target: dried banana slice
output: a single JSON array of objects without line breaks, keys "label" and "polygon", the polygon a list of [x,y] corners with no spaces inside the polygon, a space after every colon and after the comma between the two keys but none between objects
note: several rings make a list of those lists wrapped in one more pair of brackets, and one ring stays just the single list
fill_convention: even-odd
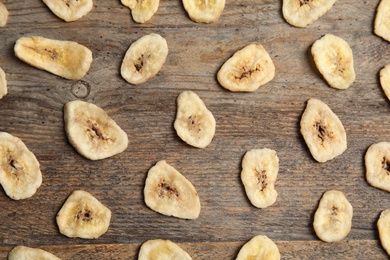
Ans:
[{"label": "dried banana slice", "polygon": [[6,7],[3,3],[0,2],[0,27],[4,27],[7,24],[9,13]]},{"label": "dried banana slice", "polygon": [[204,148],[208,146],[211,142],[214,136],[216,127],[216,123],[215,119],[213,115],[207,108],[204,103],[197,94],[191,91],[183,91],[177,98],[177,109],[176,118],[174,123],[174,127],[178,135],[183,141],[192,146],[200,148]]},{"label": "dried banana slice", "polygon": [[91,160],[98,160],[108,158],[124,151],[128,145],[128,138],[126,133],[118,126],[114,120],[110,118],[104,110],[93,104],[78,100],[67,102],[64,108],[65,129],[69,141],[78,152],[85,157]]},{"label": "dried banana slice", "polygon": [[106,233],[110,224],[111,215],[111,211],[93,196],[88,192],[81,190],[77,190],[72,192],[58,213],[56,219],[60,233],[71,238],[75,237],[87,239],[95,239]]},{"label": "dried banana slice", "polygon": [[385,209],[387,210],[382,211],[379,218],[377,222],[377,226],[381,243],[383,248],[385,249],[388,255],[390,255],[390,209]]},{"label": "dried banana slice", "polygon": [[138,23],[144,23],[150,20],[155,13],[157,12],[159,5],[159,0],[121,0],[122,4],[130,8],[133,20]]},{"label": "dried banana slice", "polygon": [[259,235],[254,237],[242,247],[237,256],[236,260],[258,259],[259,260],[280,260],[280,255],[279,250],[276,244],[270,239],[266,236]]},{"label": "dried banana slice", "polygon": [[81,79],[88,71],[92,62],[92,52],[86,47],[75,42],[69,41],[62,41],[44,38],[37,36],[32,36],[28,37],[22,37],[17,40],[14,49],[16,56],[23,61],[35,67],[49,72],[64,78],[74,80]]},{"label": "dried banana slice", "polygon": [[144,189],[144,197],[146,205],[155,211],[164,215],[187,219],[196,219],[200,213],[200,201],[197,192],[191,182],[184,177],[181,173],[171,166],[167,164],[165,160],[161,160],[149,170]]},{"label": "dried banana slice", "polygon": [[146,35],[140,38],[130,46],[126,53],[121,66],[121,74],[124,79],[131,84],[140,84],[145,82],[156,75],[160,70],[164,64],[166,60],[168,53],[168,46],[166,40],[158,34],[152,33],[153,34]]},{"label": "dried banana slice", "polygon": [[22,140],[5,132],[0,132],[0,158],[1,162],[0,169],[0,183],[8,196],[15,200],[19,200],[28,198],[34,195],[42,183],[42,175],[40,169],[40,165],[34,154],[30,151],[22,141]]},{"label": "dried banana slice", "polygon": [[8,256],[8,260],[61,260],[61,259],[54,255],[44,250],[36,248],[32,248],[24,246],[16,246],[9,252]]},{"label": "dried banana slice", "polygon": [[382,69],[381,69],[379,74],[380,76],[380,83],[383,90],[387,98],[390,100],[390,64],[388,65],[387,65]]},{"label": "dried banana slice", "polygon": [[311,24],[317,20],[332,8],[336,0],[283,0],[283,5],[282,10],[283,16],[288,23],[296,27],[305,27]]},{"label": "dried banana slice", "polygon": [[72,22],[77,20],[89,13],[92,9],[93,7],[93,0],[42,0],[56,16],[67,22]]},{"label": "dried banana slice", "polygon": [[0,99],[6,95],[8,91],[7,84],[6,76],[4,71],[1,67],[0,69]]},{"label": "dried banana slice", "polygon": [[242,165],[241,178],[244,185],[247,196],[253,205],[259,208],[265,208],[275,203],[277,196],[277,192],[274,187],[274,184],[276,180],[279,168],[279,160],[276,151],[266,148],[262,149],[254,149],[246,153],[243,159]]},{"label": "dried banana slice", "polygon": [[319,71],[330,86],[337,89],[347,89],[354,82],[355,78],[354,64],[353,59],[353,55],[352,50],[347,42],[341,38],[331,34],[327,34],[315,42],[312,46],[311,51],[315,64]]},{"label": "dried banana slice", "polygon": [[300,122],[300,131],[314,159],[320,162],[325,162],[332,159],[341,154],[347,149],[347,141],[345,129],[336,114],[323,102],[317,99],[312,98],[308,100],[307,105]]},{"label": "dried banana slice", "polygon": [[189,254],[176,244],[169,240],[155,239],[157,240],[149,240],[143,243],[139,251],[138,260],[151,260],[160,259],[181,260],[190,260],[192,259]]},{"label": "dried banana slice", "polygon": [[261,44],[257,44],[253,43],[236,52],[231,58],[226,61],[217,73],[217,79],[222,86],[227,89],[234,92],[252,92],[256,90],[261,86],[267,83],[273,79],[275,75],[275,67],[268,53]]},{"label": "dried banana slice", "polygon": [[381,0],[377,8],[377,10],[374,25],[374,33],[377,35],[390,42],[390,0]]},{"label": "dried banana slice", "polygon": [[188,14],[191,20],[200,23],[212,23],[217,21],[222,13],[224,9],[225,5],[225,0],[182,0],[184,7]]},{"label": "dried banana slice", "polygon": [[326,242],[333,242],[340,241],[347,236],[350,231],[352,225],[353,209],[351,205],[346,198],[342,192],[334,190],[329,190],[324,193],[321,199],[317,210],[314,216],[314,220],[313,225],[316,235],[322,240]]},{"label": "dried banana slice", "polygon": [[370,146],[366,153],[365,158],[366,174],[366,178],[369,184],[374,187],[390,192],[390,142],[380,142]]}]

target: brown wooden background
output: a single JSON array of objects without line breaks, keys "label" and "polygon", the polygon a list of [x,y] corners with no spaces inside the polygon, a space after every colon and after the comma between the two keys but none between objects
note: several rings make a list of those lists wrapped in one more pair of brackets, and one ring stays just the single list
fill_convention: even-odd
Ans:
[{"label": "brown wooden background", "polygon": [[[266,235],[278,244],[283,259],[386,259],[387,255],[380,245],[376,224],[380,212],[390,207],[389,193],[367,185],[363,160],[366,149],[375,142],[390,140],[390,105],[379,84],[378,71],[390,61],[390,44],[373,34],[373,21],[379,0],[339,0],[327,14],[306,28],[293,28],[282,18],[282,0],[228,0],[219,21],[212,24],[198,24],[189,19],[180,0],[162,0],[155,16],[144,25],[132,22],[129,9],[121,5],[120,1],[95,0],[93,10],[79,21],[67,23],[59,19],[39,0],[3,0],[10,13],[7,26],[0,29],[0,66],[6,71],[9,94],[0,100],[0,129],[21,138],[42,164],[43,184],[32,198],[14,202],[0,189],[0,258],[4,260],[13,246],[22,245],[43,248],[64,259],[136,259],[140,245],[148,239],[164,238],[178,243],[195,259],[234,259],[243,244],[256,235]],[[66,102],[77,99],[91,102],[103,108],[129,135],[129,147],[122,154],[100,161],[90,161],[80,156],[68,142],[64,132],[63,107]],[[88,74],[80,81],[70,81],[31,67],[14,57],[13,46],[18,37],[36,35],[55,39],[76,41],[92,49],[94,59]],[[143,202],[143,186],[148,169],[163,158],[188,178],[198,190],[202,207],[200,217],[192,221],[163,216],[149,209]],[[342,121],[347,132],[348,150],[334,160],[321,164],[312,158],[299,132],[299,122],[307,99],[315,97],[327,103]],[[251,42],[261,42],[277,66],[275,79],[254,93],[230,93],[217,83],[216,74],[221,65],[235,52]],[[97,240],[71,239],[60,234],[54,219],[69,194],[76,189],[86,189],[113,211],[110,230]],[[247,150],[266,147],[276,150],[281,161],[276,187],[279,195],[276,204],[266,209],[258,209],[250,204],[240,180],[241,160]],[[310,53],[312,43],[326,33],[332,33],[345,39],[354,51],[356,82],[348,90],[336,90],[329,87],[314,67]],[[178,138],[173,127],[176,109],[175,99],[183,90],[192,90],[200,96],[216,118],[217,128],[214,140],[205,150],[188,146]],[[140,37],[153,32],[160,34],[167,39],[169,50],[167,61],[157,76],[142,85],[133,86],[123,80],[119,72],[122,59],[130,44]],[[321,196],[329,188],[343,191],[354,208],[352,231],[342,242],[327,244],[317,238],[312,227],[313,216]]]}]

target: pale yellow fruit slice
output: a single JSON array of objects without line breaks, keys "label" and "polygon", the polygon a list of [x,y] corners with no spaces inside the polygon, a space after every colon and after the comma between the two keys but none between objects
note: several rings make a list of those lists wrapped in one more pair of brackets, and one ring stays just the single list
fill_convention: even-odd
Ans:
[{"label": "pale yellow fruit slice", "polygon": [[16,56],[23,61],[35,67],[49,72],[64,78],[74,80],[81,79],[88,71],[92,62],[92,52],[86,47],[75,42],[69,41],[62,41],[44,38],[37,36],[31,36],[27,37],[22,37],[17,40],[14,49]]},{"label": "pale yellow fruit slice", "polygon": [[41,249],[28,247],[24,246],[16,246],[9,252],[8,256],[8,260],[61,260],[61,259],[54,255],[46,251]]},{"label": "pale yellow fruit slice", "polygon": [[381,69],[379,74],[380,76],[380,83],[383,90],[387,98],[390,100],[390,64]]},{"label": "pale yellow fruit slice", "polygon": [[111,211],[93,196],[88,192],[81,190],[77,190],[72,192],[58,213],[56,219],[60,233],[71,238],[75,237],[87,239],[95,239],[106,233],[110,225]]},{"label": "pale yellow fruit slice", "polygon": [[242,162],[241,179],[244,185],[247,196],[253,205],[259,208],[265,208],[275,203],[277,196],[277,192],[274,187],[274,184],[276,180],[279,168],[279,160],[276,151],[266,148],[262,149],[256,149],[246,152]]},{"label": "pale yellow fruit slice", "polygon": [[4,27],[7,24],[8,20],[9,13],[6,7],[3,3],[0,2],[0,27]]},{"label": "pale yellow fruit slice", "polygon": [[342,192],[334,190],[329,190],[324,193],[320,201],[317,211],[315,212],[313,225],[316,235],[322,240],[326,242],[335,242],[340,241],[346,237],[349,233],[352,225],[353,209],[351,205],[346,198]]},{"label": "pale yellow fruit slice", "polygon": [[377,222],[377,226],[379,234],[379,236],[382,246],[386,251],[389,256],[390,254],[390,209],[385,209],[387,210],[382,211],[379,218]]},{"label": "pale yellow fruit slice", "polygon": [[225,0],[182,0],[184,7],[188,14],[191,20],[201,23],[209,23],[216,22],[219,18],[223,11],[225,6]]},{"label": "pale yellow fruit slice", "polygon": [[83,156],[91,160],[98,160],[107,158],[123,152],[128,147],[128,139],[127,135],[105,111],[94,104],[78,100],[67,102],[64,108],[65,129],[69,141],[76,150]]},{"label": "pale yellow fruit slice", "polygon": [[40,165],[34,154],[26,147],[22,140],[5,132],[0,132],[0,158],[1,162],[0,169],[0,183],[8,196],[15,200],[25,199],[34,195],[42,183],[42,175],[40,169]]},{"label": "pale yellow fruit slice", "polygon": [[201,207],[198,194],[192,183],[173,167],[166,163],[167,162],[163,160],[159,162],[149,170],[144,189],[144,198],[146,205],[155,211],[164,215],[187,219],[195,219],[199,216]]},{"label": "pale yellow fruit slice", "polygon": [[176,118],[174,123],[174,127],[178,136],[185,142],[190,145],[199,148],[204,148],[208,146],[211,142],[214,136],[216,127],[216,123],[215,119],[213,115],[207,108],[204,103],[197,94],[191,91],[183,91],[177,98],[177,109]]},{"label": "pale yellow fruit slice", "polygon": [[307,105],[300,122],[300,131],[314,159],[320,162],[325,162],[331,160],[340,155],[347,149],[347,139],[345,130],[343,124],[334,112],[323,102],[317,99],[312,98],[307,101]]},{"label": "pale yellow fruit slice", "polygon": [[121,0],[122,4],[130,8],[133,20],[138,23],[144,23],[150,20],[157,11],[159,6],[159,0]]},{"label": "pale yellow fruit slice", "polygon": [[254,237],[249,241],[241,248],[237,256],[236,260],[247,260],[251,259],[262,260],[280,260],[280,255],[279,250],[276,244],[270,239],[266,236],[259,235]]},{"label": "pale yellow fruit slice", "polygon": [[317,20],[331,9],[334,4],[335,4],[336,0],[283,0],[283,5],[282,10],[283,16],[288,23],[296,27],[305,27],[311,24]]},{"label": "pale yellow fruit slice", "polygon": [[92,9],[93,7],[93,0],[42,0],[56,16],[67,22],[72,22],[77,20],[89,13]]},{"label": "pale yellow fruit slice", "polygon": [[6,75],[3,69],[1,67],[0,69],[0,99],[5,96],[8,92],[7,84]]},{"label": "pale yellow fruit slice", "polygon": [[366,176],[367,182],[372,186],[390,192],[390,142],[378,142],[380,143],[373,144],[369,147],[367,151],[365,156]]},{"label": "pale yellow fruit slice", "polygon": [[169,240],[155,239],[157,240],[149,240],[143,243],[139,251],[138,260],[190,260],[192,259],[189,254],[176,244]]},{"label": "pale yellow fruit slice", "polygon": [[381,0],[377,8],[377,10],[374,25],[374,33],[377,35],[390,42],[390,0]]},{"label": "pale yellow fruit slice", "polygon": [[256,90],[261,86],[264,85],[273,79],[275,75],[275,67],[268,53],[261,44],[257,44],[253,43],[236,52],[231,58],[226,61],[217,73],[217,78],[220,84],[227,89],[234,92],[252,92]]},{"label": "pale yellow fruit slice", "polygon": [[315,42],[312,46],[311,51],[316,67],[330,86],[337,89],[345,89],[349,88],[355,79],[354,63],[352,50],[347,42],[341,38],[331,34],[327,34]]},{"label": "pale yellow fruit slice", "polygon": [[121,74],[124,79],[131,84],[140,84],[145,82],[156,75],[160,70],[164,64],[166,60],[168,53],[168,46],[166,40],[158,34],[153,33],[148,35],[143,36],[140,38],[130,46],[126,53],[121,66]]}]

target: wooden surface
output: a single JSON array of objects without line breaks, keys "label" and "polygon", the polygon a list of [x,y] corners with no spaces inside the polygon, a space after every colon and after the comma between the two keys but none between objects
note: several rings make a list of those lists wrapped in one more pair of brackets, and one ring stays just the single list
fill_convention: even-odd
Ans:
[{"label": "wooden surface", "polygon": [[[286,23],[281,14],[282,0],[257,0],[227,1],[224,11],[218,22],[211,24],[197,24],[189,19],[180,0],[161,1],[156,15],[146,24],[136,24],[131,20],[130,11],[118,1],[95,0],[93,11],[79,21],[67,24],[58,18],[39,0],[3,0],[11,14],[7,26],[0,29],[0,65],[7,74],[9,94],[0,100],[0,129],[21,138],[40,161],[44,183],[32,198],[14,202],[0,189],[0,259],[5,259],[12,246],[21,245],[44,248],[64,259],[135,259],[141,244],[149,239],[163,238],[177,242],[196,259],[234,259],[243,244],[256,235],[266,235],[278,244],[283,259],[386,259],[387,255],[380,245],[376,224],[380,212],[390,207],[389,193],[369,186],[365,180],[364,155],[368,147],[375,142],[390,140],[390,105],[379,84],[378,71],[390,61],[390,44],[373,34],[373,20],[379,0],[339,0],[327,14],[306,28],[295,28]],[[103,108],[129,136],[129,146],[125,152],[111,158],[99,161],[90,161],[80,156],[68,142],[64,132],[63,107],[66,102],[76,99],[91,102]],[[14,57],[13,46],[18,37],[36,35],[55,39],[76,41],[92,49],[94,59],[88,74],[80,81],[70,81],[31,67]],[[197,189],[203,207],[197,220],[184,220],[161,215],[149,209],[143,202],[143,187],[148,169],[163,158],[188,178]],[[299,121],[307,100],[313,96],[327,103],[343,123],[347,133],[348,149],[339,157],[326,163],[318,163],[312,158],[299,131]],[[262,43],[275,63],[276,73],[274,80],[253,93],[232,93],[222,88],[215,79],[218,69],[234,52],[254,41]],[[113,214],[109,231],[97,240],[70,239],[60,234],[54,218],[69,194],[76,189],[87,190],[111,209]],[[258,209],[250,204],[240,180],[241,160],[247,150],[266,147],[276,150],[281,161],[276,187],[279,195],[275,204],[267,209]],[[312,43],[326,33],[332,33],[345,39],[352,46],[355,62],[356,80],[348,90],[336,90],[329,87],[314,67],[310,53]],[[204,149],[191,148],[178,138],[173,127],[176,110],[175,98],[184,90],[192,90],[200,96],[216,118],[217,130],[211,145]],[[167,39],[169,50],[167,61],[156,77],[141,85],[131,86],[120,77],[119,69],[126,50],[139,37],[153,32],[160,34]],[[322,193],[331,188],[344,192],[354,209],[352,230],[342,242],[326,244],[317,238],[312,227],[313,216]]]}]

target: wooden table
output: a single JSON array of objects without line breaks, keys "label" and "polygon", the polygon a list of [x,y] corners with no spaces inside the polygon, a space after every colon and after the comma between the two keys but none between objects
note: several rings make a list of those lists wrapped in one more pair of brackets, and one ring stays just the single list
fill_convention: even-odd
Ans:
[{"label": "wooden table", "polygon": [[[136,259],[141,244],[150,239],[169,239],[179,244],[195,259],[234,259],[243,244],[255,235],[266,235],[278,244],[282,259],[386,259],[387,255],[380,245],[376,222],[381,211],[390,207],[389,193],[367,185],[365,177],[364,154],[372,143],[390,140],[390,104],[379,84],[379,70],[390,61],[390,45],[373,33],[373,21],[379,0],[339,0],[327,14],[306,28],[293,28],[283,19],[281,9],[282,1],[266,0],[227,1],[224,11],[218,22],[210,24],[195,23],[189,19],[180,1],[161,1],[156,15],[146,24],[137,24],[132,21],[129,10],[118,1],[95,0],[93,10],[79,21],[67,23],[58,18],[39,0],[3,0],[10,13],[7,26],[0,29],[0,65],[7,75],[9,93],[0,102],[0,129],[21,138],[40,161],[44,182],[33,198],[14,202],[0,190],[0,258],[5,260],[12,247],[19,245],[44,248],[63,259]],[[103,108],[128,133],[129,145],[125,152],[105,160],[91,161],[81,157],[68,142],[64,130],[63,107],[66,102],[78,99],[91,102]],[[29,66],[14,56],[13,45],[20,36],[37,35],[55,39],[76,41],[92,49],[94,60],[88,73],[81,81],[70,81]],[[149,168],[163,158],[188,178],[199,192],[202,208],[197,220],[184,220],[161,215],[149,209],[143,202],[143,186]],[[334,160],[319,164],[312,157],[299,131],[299,122],[307,101],[312,96],[327,103],[343,123],[347,133],[348,149]],[[252,93],[232,93],[221,87],[216,80],[216,74],[222,64],[235,52],[251,42],[261,42],[276,65],[276,76],[271,82]],[[96,240],[71,239],[60,234],[54,218],[70,193],[77,189],[87,190],[111,209],[113,215],[108,232]],[[241,160],[247,150],[266,147],[276,150],[281,161],[276,187],[279,195],[275,204],[267,209],[257,209],[249,203],[240,179]],[[327,32],[341,37],[349,43],[354,53],[356,77],[354,84],[348,90],[337,90],[330,88],[315,68],[310,52],[311,44]],[[206,149],[192,148],[179,139],[173,127],[176,111],[175,99],[183,90],[192,90],[198,94],[215,116],[217,124],[216,136]],[[169,53],[166,63],[156,77],[141,85],[130,85],[120,77],[120,64],[129,45],[142,36],[153,32],[161,34],[168,41]],[[312,228],[313,216],[323,193],[331,188],[344,192],[354,209],[352,230],[342,242],[326,243],[318,239]]]}]

